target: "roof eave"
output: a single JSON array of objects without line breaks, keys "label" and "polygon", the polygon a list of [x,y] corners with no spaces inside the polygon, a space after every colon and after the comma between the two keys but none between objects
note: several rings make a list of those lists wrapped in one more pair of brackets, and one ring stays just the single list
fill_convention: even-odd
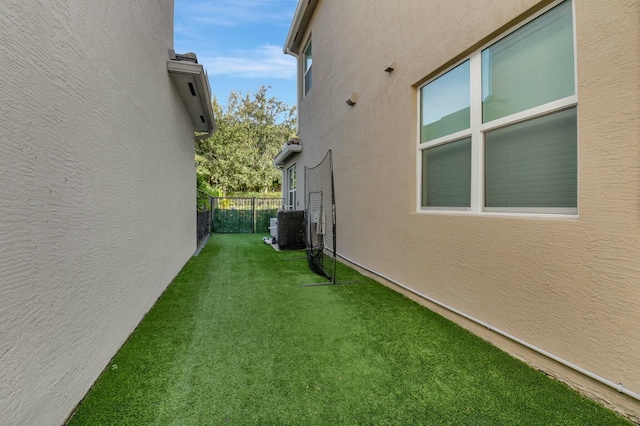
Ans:
[{"label": "roof eave", "polygon": [[216,129],[216,125],[215,118],[211,102],[212,95],[207,73],[202,65],[195,62],[180,60],[169,59],[167,62],[167,70],[176,87],[191,118],[193,123],[195,132],[205,132],[207,137],[214,133]]},{"label": "roof eave", "polygon": [[285,43],[283,50],[284,53],[297,57],[300,53],[300,48],[301,40],[297,37],[301,34],[305,32],[318,0],[299,0]]}]

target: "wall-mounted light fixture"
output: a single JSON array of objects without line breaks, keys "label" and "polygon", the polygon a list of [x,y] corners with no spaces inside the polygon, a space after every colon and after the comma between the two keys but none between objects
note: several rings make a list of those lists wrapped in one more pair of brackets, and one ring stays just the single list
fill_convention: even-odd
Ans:
[{"label": "wall-mounted light fixture", "polygon": [[350,106],[354,106],[357,102],[357,94],[356,92],[352,92],[350,96],[347,98],[346,103]]},{"label": "wall-mounted light fixture", "polygon": [[396,62],[394,59],[384,70],[385,72],[390,73],[394,71],[396,67]]}]

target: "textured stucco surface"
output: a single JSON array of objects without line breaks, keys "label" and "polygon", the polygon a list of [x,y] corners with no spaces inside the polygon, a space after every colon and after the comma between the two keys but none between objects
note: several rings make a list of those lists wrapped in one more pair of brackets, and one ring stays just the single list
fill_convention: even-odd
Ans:
[{"label": "textured stucco surface", "polygon": [[[301,189],[303,167],[316,165],[332,147],[336,182],[338,252],[342,255],[511,334],[635,392],[640,392],[640,133],[640,3],[632,0],[577,1],[575,7],[579,112],[579,217],[566,219],[416,213],[417,84],[480,45],[531,9],[545,5],[534,0],[446,1],[405,0],[398,2],[320,0],[307,29],[300,36],[303,46],[310,33],[313,40],[313,87],[299,103],[300,137],[304,152],[290,159],[285,167],[297,162]],[[518,357],[546,371],[608,405],[640,419],[640,403],[433,305],[431,307]],[[358,92],[358,103],[351,108],[344,102],[351,92]],[[398,65],[391,75],[383,70],[393,61]]]},{"label": "textured stucco surface", "polygon": [[195,178],[193,158],[193,127],[166,70],[167,50],[173,43],[173,0],[144,0],[120,2],[53,0],[7,0],[0,6],[0,183],[0,423],[4,425],[60,425],[123,342],[195,250]]}]

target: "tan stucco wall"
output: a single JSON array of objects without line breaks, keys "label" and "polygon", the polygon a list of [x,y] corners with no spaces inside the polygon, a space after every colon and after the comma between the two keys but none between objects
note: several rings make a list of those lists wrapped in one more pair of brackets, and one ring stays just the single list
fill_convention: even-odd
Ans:
[{"label": "tan stucco wall", "polygon": [[195,182],[192,125],[166,69],[167,49],[173,45],[173,0],[144,0],[127,2],[7,0],[0,7],[0,192],[0,423],[4,425],[57,425],[63,422],[120,346],[195,250]]},{"label": "tan stucco wall", "polygon": [[[313,87],[299,105],[300,136],[304,151],[286,165],[296,162],[301,180],[303,165],[316,165],[329,147],[333,148],[337,198],[338,252],[346,257],[609,380],[640,393],[640,23],[640,3],[629,0],[575,2],[579,111],[579,217],[571,219],[441,215],[416,213],[417,84],[478,46],[530,9],[545,5],[534,0],[446,1],[405,0],[400,2],[320,0],[304,36],[313,35]],[[425,303],[504,349],[618,409],[640,419],[640,403],[452,314]],[[344,102],[352,91],[358,92],[358,103],[352,108]],[[394,59],[398,65],[392,74],[383,71]]]}]

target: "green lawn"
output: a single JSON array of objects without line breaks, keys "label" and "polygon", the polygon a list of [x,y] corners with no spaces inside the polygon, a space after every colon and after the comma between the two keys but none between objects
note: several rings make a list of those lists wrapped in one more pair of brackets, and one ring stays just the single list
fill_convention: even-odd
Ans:
[{"label": "green lawn", "polygon": [[364,280],[361,284],[303,287],[299,284],[318,282],[322,279],[308,271],[306,261],[288,259],[305,255],[301,252],[277,252],[262,242],[261,235],[213,235],[200,255],[190,260],[108,366],[71,418],[69,425],[528,425],[627,425],[631,423],[542,374],[405,297],[339,264],[338,280]]}]

